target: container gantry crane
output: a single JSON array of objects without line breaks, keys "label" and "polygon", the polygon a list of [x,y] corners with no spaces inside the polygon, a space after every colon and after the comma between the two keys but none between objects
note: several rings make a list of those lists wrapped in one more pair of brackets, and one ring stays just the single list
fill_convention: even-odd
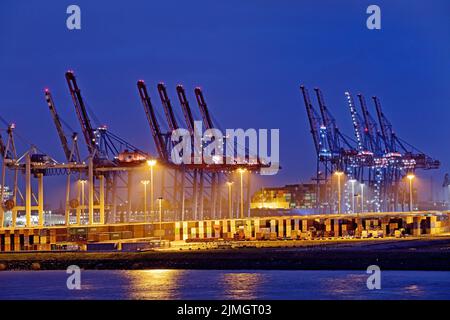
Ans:
[{"label": "container gantry crane", "polygon": [[[158,161],[164,168],[160,171],[161,177],[161,188],[162,198],[168,197],[171,189],[172,191],[170,199],[165,199],[172,204],[176,213],[180,208],[182,218],[184,215],[184,204],[185,200],[184,187],[184,174],[185,168],[182,166],[176,166],[172,163],[171,154],[171,149],[172,145],[171,136],[172,132],[179,127],[165,86],[162,82],[157,86],[159,95],[161,100],[169,129],[169,132],[163,132],[157,117],[155,108],[152,102],[146,85],[144,80],[138,80],[137,85],[139,94],[151,131],[153,140],[155,144],[159,157]],[[165,182],[165,176],[166,172],[170,173],[173,178],[173,186],[168,186]]]},{"label": "container gantry crane", "polygon": [[[203,148],[207,145],[202,139],[201,146],[201,158],[199,163],[198,154],[194,151],[195,146],[192,139],[195,134],[204,134],[196,131],[193,113],[191,109],[183,86],[178,85],[176,89],[178,98],[185,120],[188,131],[191,137],[191,163],[175,164],[169,156],[171,152],[172,142],[170,138],[173,131],[180,128],[170,99],[165,85],[161,83],[157,86],[159,95],[168,124],[169,132],[162,132],[156,118],[156,112],[151,103],[150,98],[143,82],[141,80],[138,84],[140,96],[152,131],[153,139],[164,163],[169,167],[185,173],[183,177],[192,188],[192,219],[212,218],[216,218],[221,215],[221,196],[220,187],[221,175],[225,176],[231,172],[235,172],[239,168],[244,167],[250,171],[256,171],[269,166],[265,164],[241,164],[220,162],[211,164],[204,161],[203,156]],[[198,104],[203,124],[206,130],[215,128],[212,119],[202,92],[199,87],[194,90],[195,97]],[[208,199],[210,201],[205,201],[205,189],[210,191]],[[183,191],[182,199],[186,199]],[[247,199],[251,198],[249,191]],[[184,219],[184,210],[182,210],[182,216]],[[224,139],[221,146],[223,148]],[[184,206],[184,200],[181,205]],[[247,186],[251,185],[247,182]]]},{"label": "container gantry crane", "polygon": [[[1,150],[2,162],[0,196],[1,201],[0,212],[0,228],[5,227],[5,212],[10,212],[11,218],[7,226],[14,228],[17,226],[18,213],[24,213],[25,217],[24,226],[29,227],[37,226],[42,227],[44,224],[44,195],[43,191],[44,179],[44,175],[52,174],[54,170],[63,169],[54,159],[47,155],[39,152],[37,147],[26,142],[25,145],[27,149],[22,155],[18,155],[17,146],[15,140],[15,124],[8,124],[7,131],[8,138],[6,144],[2,143]],[[7,184],[7,173],[13,171],[12,177],[13,191],[11,196],[7,199],[5,197],[5,187]],[[37,179],[37,194],[33,193],[33,178]],[[37,212],[37,225],[32,219],[32,212]],[[23,181],[23,186],[25,190],[21,191],[19,187],[19,180]],[[23,175],[23,180],[19,178],[19,174]],[[7,124],[5,120],[0,117],[3,123]],[[20,137],[23,142],[24,138]]]},{"label": "container gantry crane", "polygon": [[389,182],[385,180],[383,154],[384,154],[382,146],[382,137],[376,121],[369,112],[364,96],[360,93],[357,95],[362,115],[364,126],[364,134],[366,146],[373,154],[374,162],[373,166],[369,169],[368,186],[373,190],[373,211],[377,212],[381,211],[383,203],[386,203],[386,192]]},{"label": "container gantry crane", "polygon": [[[124,223],[132,211],[133,185],[133,171],[141,171],[145,168],[146,162],[150,157],[149,155],[108,130],[106,126],[94,128],[91,123],[84,100],[82,96],[73,71],[68,71],[66,74],[66,79],[79,122],[83,133],[88,151],[88,180],[89,210],[88,208],[89,221],[94,222],[94,210],[100,211],[100,217],[109,221],[109,213],[116,222],[117,200],[124,202],[116,190],[120,187],[126,190],[127,216],[125,218],[125,212],[121,209],[120,216],[120,221]],[[94,197],[98,198],[98,205],[94,203]],[[98,179],[98,187],[95,185]],[[106,181],[106,193],[105,190],[105,179]],[[107,214],[105,218],[105,209]],[[118,183],[122,183],[121,187]]]},{"label": "container gantry crane", "polygon": [[[46,101],[54,123],[67,163],[82,163],[79,152],[77,138],[78,138],[77,133],[72,130],[72,137],[71,135],[72,144],[70,148],[67,137],[64,131],[61,119],[58,113],[52,96],[50,91],[47,87],[44,91]],[[71,202],[70,198],[71,190],[71,178],[73,170],[77,175],[80,181],[82,172],[79,170],[75,170],[67,169],[66,187],[65,208],[65,213],[66,225],[70,225],[70,215],[71,203],[73,208],[77,210],[77,220],[78,224],[81,217],[80,212],[81,208],[79,207],[80,203],[80,194],[78,194],[76,199]]]},{"label": "container gantry crane", "polygon": [[[196,134],[194,124],[194,119],[185,91],[184,87],[181,85],[177,85],[176,89],[178,97],[184,117],[187,128],[192,138]],[[199,201],[198,183],[199,169],[195,168],[191,172],[190,179],[191,177],[192,191],[191,197],[192,203],[192,215],[195,219],[198,215],[198,199]],[[194,161],[195,153],[193,139],[191,139],[191,161]]]},{"label": "container gantry crane", "polygon": [[381,104],[377,96],[372,97],[378,117],[384,150],[383,160],[385,164],[385,178],[389,184],[386,187],[388,195],[387,210],[397,210],[398,206],[398,191],[401,180],[409,173],[415,172],[416,169],[424,169],[426,170],[439,168],[440,162],[427,155],[405,141],[399,138],[396,134],[391,123],[382,110]]},{"label": "container gantry crane", "polygon": [[338,170],[342,170],[334,159],[334,156],[331,149],[329,136],[327,133],[327,128],[323,123],[322,119],[319,114],[313,106],[311,102],[308,89],[304,85],[300,85],[300,89],[302,93],[304,103],[306,110],[314,145],[317,157],[316,166],[316,175],[315,179],[316,183],[316,209],[320,209],[322,202],[329,203],[329,193],[327,190],[325,197],[327,198],[322,201],[321,194],[321,184],[326,185],[333,172]]},{"label": "container gantry crane", "polygon": [[[138,84],[138,89],[141,100],[152,134],[153,139],[159,156],[159,160],[165,167],[166,171],[173,172],[174,181],[173,186],[173,198],[168,200],[173,203],[175,208],[181,207],[181,218],[184,219],[185,211],[185,178],[192,182],[193,188],[192,197],[197,199],[197,170],[195,169],[190,169],[188,165],[183,164],[179,165],[174,165],[170,156],[171,152],[172,142],[170,138],[173,131],[179,128],[171,102],[167,93],[167,89],[162,82],[157,87],[164,111],[170,132],[163,132],[156,116],[156,111],[151,101],[151,99],[144,81],[139,79]],[[197,200],[193,201],[193,218],[197,217]],[[168,186],[162,185],[162,194],[169,193]],[[193,119],[192,122],[188,122],[188,126],[193,128]],[[192,116],[190,108],[186,111]],[[181,202],[178,198],[177,195],[181,195]]]},{"label": "container gantry crane", "polygon": [[376,134],[376,124],[374,124],[365,104],[364,98],[360,93],[358,96],[363,116],[361,117],[357,110],[351,94],[348,90],[345,94],[350,110],[358,151],[358,170],[357,179],[363,184],[367,186],[366,192],[373,192],[373,202],[365,206],[368,210],[379,212],[381,207],[380,190],[382,186],[383,173],[380,164],[380,156],[381,149],[377,147],[379,144],[379,140]]},{"label": "container gantry crane", "polygon": [[[348,138],[342,133],[338,127],[335,119],[329,110],[325,103],[322,92],[319,88],[315,88],[316,96],[322,118],[322,123],[327,129],[326,133],[333,157],[332,160],[338,163],[338,167],[343,169],[349,178],[349,182],[359,178],[357,177],[362,174],[361,166],[357,165],[360,160],[357,148],[353,146],[354,141],[350,142],[350,138]],[[355,197],[350,183],[345,183],[345,196],[347,211],[351,211],[354,210],[354,206],[349,205],[353,202],[352,198]],[[331,187],[326,188],[328,194],[331,192]],[[326,197],[330,199],[331,195]],[[331,207],[331,203],[329,203],[330,209]]]},{"label": "container gantry crane", "polygon": [[[334,202],[332,195],[331,177],[334,172],[344,172],[352,179],[356,177],[358,173],[358,152],[357,148],[353,146],[354,141],[344,135],[338,127],[335,119],[329,110],[325,103],[322,92],[318,87],[314,89],[320,110],[320,114],[315,110],[312,104],[306,87],[302,85],[300,88],[302,92],[312,135],[317,155],[317,171],[316,175],[317,189],[317,202],[316,209],[328,207],[330,211],[337,206]],[[320,199],[320,193],[323,193],[323,199]],[[323,188],[319,187],[322,182]],[[350,188],[346,185],[347,189]]]},{"label": "container gantry crane", "polygon": [[[346,172],[349,178],[359,180],[362,184],[367,182],[373,193],[373,200],[368,206],[368,210],[379,211],[393,211],[398,209],[398,196],[399,184],[406,173],[419,169],[435,169],[439,167],[439,161],[434,159],[420,151],[396,135],[390,122],[383,112],[378,98],[373,96],[378,122],[370,115],[362,94],[358,94],[358,98],[361,109],[361,116],[357,110],[353,98],[349,92],[345,93],[350,111],[355,139],[349,139],[339,131],[333,118],[324,102],[320,89],[315,89],[320,111],[320,117],[313,107],[309,98],[308,92],[305,87],[300,86],[303,96],[315,149],[317,154],[317,181],[327,182],[331,173],[337,170]],[[323,201],[319,203],[323,205],[327,201]],[[321,177],[322,171],[326,173]]]},{"label": "container gantry crane", "polygon": [[[221,195],[219,191],[219,186],[221,182],[220,174],[212,171],[209,175],[210,189],[210,206],[211,216],[214,218],[216,214],[220,200]],[[210,130],[214,128],[214,125],[207,105],[202,91],[200,87],[196,87],[194,90],[195,95],[202,119],[204,125],[206,130]],[[203,169],[200,172],[200,194],[203,195]],[[201,200],[201,207],[203,212],[203,200]],[[222,140],[221,144],[224,145]],[[247,201],[248,204],[248,198]]]},{"label": "container gantry crane", "polygon": [[[185,179],[186,171],[184,165],[181,165],[173,171],[173,185],[172,202],[176,213],[181,212],[181,217],[183,221],[185,210]],[[171,136],[173,132],[179,129],[179,127],[172,104],[167,91],[166,87],[164,83],[160,82],[157,86],[157,88],[164,111],[169,130],[168,136]],[[164,169],[161,173],[163,186],[162,187],[163,192],[162,197],[164,198],[165,185],[164,184]]]}]

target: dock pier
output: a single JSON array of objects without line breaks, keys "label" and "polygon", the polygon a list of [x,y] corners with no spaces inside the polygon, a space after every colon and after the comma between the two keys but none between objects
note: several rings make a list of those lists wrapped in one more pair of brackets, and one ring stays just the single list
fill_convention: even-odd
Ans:
[{"label": "dock pier", "polygon": [[336,214],[274,217],[254,217],[239,219],[159,222],[56,226],[42,226],[7,228],[0,229],[0,252],[41,251],[61,250],[65,246],[77,245],[81,247],[89,243],[112,242],[124,242],[143,241],[156,238],[169,241],[240,240],[284,240],[314,239],[386,237],[399,237],[405,234],[413,236],[432,236],[450,232],[450,212],[426,211],[422,212],[405,212],[349,214]]}]

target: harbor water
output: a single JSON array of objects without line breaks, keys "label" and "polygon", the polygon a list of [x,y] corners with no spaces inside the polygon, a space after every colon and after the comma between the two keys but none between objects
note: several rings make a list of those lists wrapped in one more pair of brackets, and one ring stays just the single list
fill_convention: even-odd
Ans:
[{"label": "harbor water", "polygon": [[365,271],[323,271],[237,270],[91,270],[81,271],[81,288],[77,290],[69,290],[66,283],[69,276],[64,269],[60,271],[8,271],[0,272],[0,299],[390,299],[450,299],[450,272],[432,271],[381,271],[381,290],[368,290],[366,283],[369,276]]}]

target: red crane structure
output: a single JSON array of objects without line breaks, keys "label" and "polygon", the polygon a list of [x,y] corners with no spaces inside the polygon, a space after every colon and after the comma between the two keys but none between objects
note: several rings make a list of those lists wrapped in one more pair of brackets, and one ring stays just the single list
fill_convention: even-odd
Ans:
[{"label": "red crane structure", "polygon": [[[174,177],[182,176],[181,183],[177,182],[180,178],[175,178],[172,186],[163,186],[167,189],[173,188],[173,195],[177,194],[177,190],[182,190],[181,196],[176,196],[171,199],[174,203],[180,202],[176,199],[183,199],[181,207],[186,208],[184,201],[190,201],[192,210],[182,211],[182,217],[188,216],[193,219],[212,218],[219,218],[221,214],[224,195],[221,186],[221,181],[226,181],[224,178],[241,168],[245,168],[250,172],[257,172],[262,168],[268,166],[260,163],[254,164],[229,164],[222,160],[216,164],[206,163],[202,159],[201,163],[194,162],[186,164],[174,164],[169,157],[161,156],[161,154],[170,155],[171,141],[170,137],[173,131],[180,128],[176,118],[175,112],[165,86],[162,82],[157,85],[158,91],[168,126],[169,132],[163,132],[154,128],[160,128],[156,116],[156,112],[149,101],[151,101],[144,83],[141,79],[138,83],[138,88],[151,130],[153,139],[157,150],[165,149],[165,153],[160,153],[160,159],[166,167],[174,170]],[[188,131],[192,137],[196,133],[194,115],[190,107],[184,87],[178,84],[176,90]],[[194,92],[204,126],[206,130],[214,128],[214,124],[202,92],[200,88],[195,88]],[[246,185],[246,207],[249,211],[250,197],[249,174]],[[195,158],[193,143],[191,159]],[[225,138],[222,142],[223,149],[225,149]],[[202,150],[207,145],[202,142]],[[186,190],[191,190],[190,194],[186,195]]]},{"label": "red crane structure", "polygon": [[[44,176],[66,176],[65,224],[74,226],[142,221],[139,211],[140,203],[135,201],[139,193],[136,192],[136,178],[148,174],[148,161],[157,159],[161,164],[161,176],[169,175],[174,178],[166,184],[165,179],[161,179],[161,190],[167,201],[166,219],[184,220],[199,219],[219,219],[223,210],[223,189],[220,184],[224,177],[229,177],[239,169],[245,168],[250,174],[270,165],[258,163],[214,163],[198,162],[177,164],[172,161],[171,152],[175,142],[172,141],[172,133],[181,127],[177,120],[176,114],[165,85],[161,82],[157,87],[169,130],[162,129],[158,121],[156,112],[144,82],[138,80],[138,90],[151,131],[158,156],[153,157],[112,132],[104,125],[99,125],[97,119],[88,105],[75,76],[71,70],[64,73],[83,139],[79,141],[77,135],[58,113],[52,94],[48,88],[44,92],[45,100],[58,136],[64,157],[64,161],[60,162],[42,152],[34,145],[26,143],[26,152],[18,153],[15,138],[15,125],[0,119],[7,128],[0,135],[1,176],[0,181],[0,224],[15,227],[19,223],[28,227],[43,226],[46,222],[44,216]],[[195,130],[195,118],[183,87],[178,85],[176,91],[186,123],[187,131],[193,135]],[[198,103],[204,126],[207,130],[215,127],[201,90],[197,88],[194,92]],[[11,212],[12,219],[5,221],[5,212]],[[16,219],[24,212],[25,223]],[[249,209],[250,190],[247,189],[247,205]],[[201,142],[201,152],[207,143]],[[83,140],[85,147],[77,145]],[[9,193],[7,185],[12,187]],[[37,218],[33,217],[37,211]]]},{"label": "red crane structure", "polygon": [[69,146],[67,135],[64,131],[62,121],[56,109],[51,93],[49,89],[45,89],[44,94],[56,129],[60,140],[65,157],[67,162],[81,162],[78,146],[77,139],[78,141],[77,133],[72,130],[72,137],[71,135],[72,144],[73,145]]},{"label": "red crane structure", "polygon": [[[185,211],[185,179],[186,171],[184,166],[180,166],[177,170],[173,170],[173,181],[171,203],[172,201],[173,210],[176,212],[180,212],[179,218],[183,219]],[[169,97],[167,91],[166,86],[162,82],[157,85],[157,87],[160,98],[164,111],[169,130],[168,135],[168,139],[175,130],[180,129]],[[165,171],[162,171],[161,177],[162,189],[162,197],[165,198],[165,192],[167,188],[164,188],[165,180],[164,181]]]},{"label": "red crane structure", "polygon": [[[191,137],[193,137],[195,133],[194,120],[193,114],[186,96],[185,90],[182,85],[177,85],[176,89],[178,97],[184,117],[186,125]],[[192,215],[194,218],[198,216],[198,209],[199,193],[198,182],[199,172],[201,169],[194,168],[188,172],[189,180],[192,186],[191,191]],[[192,161],[194,158],[194,146],[193,139],[191,139],[191,148],[192,152],[191,157]],[[203,174],[201,174],[201,179],[203,179]]]},{"label": "red crane structure", "polygon": [[[151,158],[150,155],[109,131],[106,126],[93,127],[86,106],[85,102],[78,85],[73,71],[68,71],[65,75],[77,116],[85,141],[88,152],[88,168],[87,173],[88,195],[88,209],[89,221],[94,221],[94,216],[99,211],[101,217],[107,216],[103,220],[115,222],[117,218],[118,201],[126,204],[126,209],[120,209],[119,222],[124,222],[129,221],[133,207],[134,171],[143,171],[146,166],[146,161]],[[126,193],[126,200],[119,194],[118,189],[125,189]]]}]

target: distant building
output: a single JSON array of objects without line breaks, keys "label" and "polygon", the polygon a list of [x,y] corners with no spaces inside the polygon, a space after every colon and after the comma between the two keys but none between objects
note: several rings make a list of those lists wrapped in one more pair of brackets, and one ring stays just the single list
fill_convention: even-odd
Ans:
[{"label": "distant building", "polygon": [[317,185],[314,183],[305,183],[301,184],[286,185],[283,187],[275,187],[263,188],[257,191],[253,196],[251,202],[251,209],[311,209],[315,207],[317,196]]}]

